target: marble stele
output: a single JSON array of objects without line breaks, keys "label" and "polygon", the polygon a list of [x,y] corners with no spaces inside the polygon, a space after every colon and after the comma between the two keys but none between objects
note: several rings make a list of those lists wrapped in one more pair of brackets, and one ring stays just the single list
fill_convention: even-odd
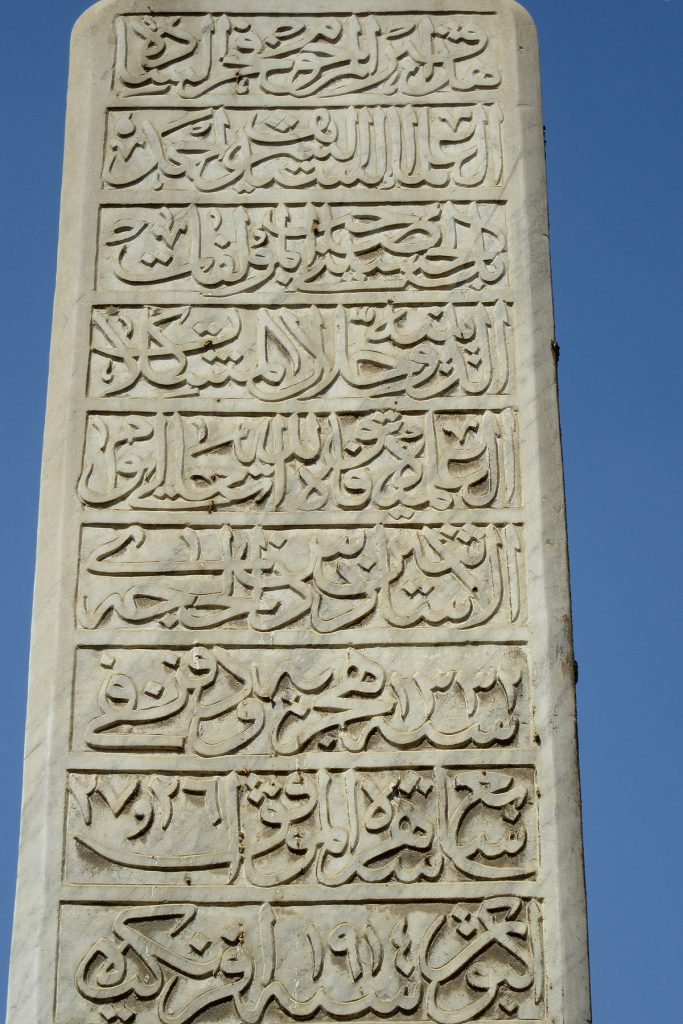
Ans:
[{"label": "marble stele", "polygon": [[58,276],[44,454],[20,859],[8,1024],[286,1024],[291,1021],[432,1024],[511,1021],[582,1024],[590,1019],[570,616],[537,48],[532,20],[513,0],[318,0],[313,9],[301,0],[103,0],[81,16],[73,36]]}]

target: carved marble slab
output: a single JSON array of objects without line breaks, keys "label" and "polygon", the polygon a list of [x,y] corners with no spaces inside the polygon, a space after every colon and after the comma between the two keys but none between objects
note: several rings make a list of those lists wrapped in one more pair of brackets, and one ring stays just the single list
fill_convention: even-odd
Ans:
[{"label": "carved marble slab", "polygon": [[530,18],[511,0],[391,0],[272,4],[249,0],[102,0],[83,15],[74,30],[59,264],[43,473],[20,862],[8,1024],[262,1024],[403,1021],[407,1024],[584,1023],[589,1019],[571,640],[536,44]]}]

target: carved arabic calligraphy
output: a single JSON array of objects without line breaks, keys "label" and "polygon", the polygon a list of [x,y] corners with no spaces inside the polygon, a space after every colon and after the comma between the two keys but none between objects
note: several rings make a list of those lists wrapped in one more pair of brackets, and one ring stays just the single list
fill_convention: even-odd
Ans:
[{"label": "carved arabic calligraphy", "polygon": [[[556,882],[552,858],[541,855],[539,824],[553,816],[538,755],[536,680],[547,660],[530,628],[526,581],[538,575],[538,537],[527,550],[523,438],[535,409],[520,409],[520,379],[535,341],[522,286],[529,219],[520,215],[519,154],[529,150],[516,57],[525,36],[499,4],[464,4],[472,10],[353,12],[251,13],[208,4],[137,2],[83,22],[90,89],[84,112],[83,245],[73,283],[80,343],[73,378],[66,529],[78,564],[62,568],[73,620],[63,632],[74,686],[65,697],[50,833],[56,849],[46,935],[59,931],[48,1011],[61,1024],[380,1024],[491,1024],[559,1021],[562,978],[552,977],[553,1004],[545,1005],[542,918]],[[516,355],[517,302],[529,337]]]},{"label": "carved arabic calligraphy", "polygon": [[104,185],[115,189],[148,188],[170,190],[191,189],[207,193],[227,189],[246,194],[275,185],[285,188],[329,188],[359,186],[369,189],[428,186],[433,188],[495,186],[502,183],[501,111],[498,104],[430,108],[405,106],[251,111],[221,107],[203,109],[121,110],[110,113],[103,176]]},{"label": "carved arabic calligraphy", "polygon": [[104,207],[101,212],[101,245],[97,279],[101,288],[122,289],[153,287],[163,290],[182,288],[220,296],[263,289],[268,283],[281,288],[321,294],[370,290],[479,288],[504,281],[507,271],[504,208],[499,204],[479,202],[444,204],[347,205],[343,204],[279,204],[275,206],[216,206]]},{"label": "carved arabic calligraphy", "polygon": [[535,873],[536,849],[535,782],[529,769],[454,770],[439,767],[428,771],[331,771],[275,773],[233,772],[219,776],[102,774],[70,775],[70,800],[67,827],[71,846],[66,878],[79,882],[132,881],[163,872],[166,881],[186,881],[183,872],[197,872],[194,882],[246,883],[264,887],[313,882],[335,888],[355,881],[412,883],[463,879],[509,879],[530,877]]},{"label": "carved arabic calligraphy", "polygon": [[217,93],[296,97],[341,96],[359,93],[416,97],[497,87],[501,75],[485,61],[490,59],[487,34],[475,19],[459,21],[451,16],[348,16],[343,19],[311,14],[305,18],[229,18],[227,14],[177,17],[151,14],[118,17],[117,24],[116,89],[123,95],[175,95],[186,100]]},{"label": "carved arabic calligraphy", "polygon": [[122,627],[206,629],[219,627],[270,632],[300,623],[322,634],[374,624],[399,628],[453,624],[468,628],[490,622],[513,624],[522,618],[521,538],[516,526],[466,526],[390,530],[382,526],[355,529],[279,530],[216,528],[124,528],[86,527],[83,532],[82,567],[78,605],[79,622],[84,629],[95,629],[107,623]]},{"label": "carved arabic calligraphy", "polygon": [[[206,758],[242,753],[290,755],[311,751],[359,753],[368,750],[509,746],[528,745],[528,675],[523,653],[515,648],[442,653],[438,648],[422,655],[420,671],[409,674],[396,669],[391,648],[374,649],[371,654],[352,649],[318,652],[314,658],[309,650],[235,652],[221,647],[195,647],[180,651],[80,650],[77,665],[75,740],[77,749],[150,753],[189,753]],[[408,647],[405,660],[415,655]]]},{"label": "carved arabic calligraphy", "polygon": [[428,306],[295,307],[257,310],[215,306],[131,307],[93,310],[89,393],[100,398],[120,395],[174,397],[204,394],[208,397],[250,398],[275,403],[327,394],[335,397],[404,395],[408,399],[421,401],[440,396],[502,394],[508,390],[511,340],[509,307],[500,300],[492,304]]},{"label": "carved arabic calligraphy", "polygon": [[512,507],[517,497],[515,416],[510,408],[500,413],[464,414],[404,414],[390,410],[360,416],[296,414],[256,417],[166,414],[89,417],[84,462],[78,490],[82,502],[92,507],[113,507],[181,512],[191,508],[216,510],[233,508],[309,512],[331,509],[338,512],[387,511],[396,519],[409,519],[418,508],[444,511],[453,508]]},{"label": "carved arabic calligraphy", "polygon": [[[107,1009],[111,1021],[134,1021],[138,1024],[183,1024],[210,1019],[221,1024],[229,1020],[258,1024],[270,1010],[295,1020],[310,1019],[316,1012],[347,1020],[420,1012],[436,1024],[463,1024],[484,1017],[488,1020],[541,1020],[544,1010],[540,904],[511,895],[451,903],[430,901],[417,905],[328,905],[330,917],[321,922],[314,908],[298,905],[273,907],[269,904],[206,908],[185,903],[109,909],[99,908],[89,932],[100,929],[83,956],[84,935],[67,954],[73,962],[77,993],[93,1008]],[[84,1011],[72,996],[66,1011],[71,1019]]]}]

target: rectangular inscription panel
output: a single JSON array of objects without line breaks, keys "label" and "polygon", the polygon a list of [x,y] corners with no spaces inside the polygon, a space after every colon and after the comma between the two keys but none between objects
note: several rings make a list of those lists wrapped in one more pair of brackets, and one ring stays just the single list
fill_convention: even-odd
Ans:
[{"label": "rectangular inscription panel", "polygon": [[316,109],[247,110],[226,106],[212,106],[198,110],[120,108],[109,113],[102,179],[105,188],[212,193],[229,189],[247,195],[264,187],[330,189],[341,187],[388,191],[401,187],[428,186],[432,188],[499,186],[502,180],[502,112],[498,103],[432,108],[425,106],[324,107]]},{"label": "rectangular inscription panel", "polygon": [[343,292],[467,289],[479,291],[487,285],[507,285],[505,205],[479,202],[383,203],[365,200],[365,204],[279,204],[275,205],[105,206],[101,211],[97,284],[102,290],[129,293],[145,288],[162,297],[177,291],[220,297],[246,292],[284,290],[322,296]]},{"label": "rectangular inscription panel", "polygon": [[534,877],[537,863],[536,787],[532,771],[526,768],[458,769],[441,767],[426,771],[403,767],[399,769],[228,773],[220,775],[138,774],[70,774],[69,781],[65,875],[68,880],[92,885],[127,882],[178,884],[190,884],[254,885],[262,888],[315,883],[334,889],[354,882],[445,882],[467,879],[503,880]]},{"label": "rectangular inscription panel", "polygon": [[344,515],[371,512],[408,520],[427,510],[445,514],[455,508],[507,509],[519,506],[517,459],[518,441],[515,412],[509,407],[498,412],[446,413],[440,411],[411,413],[385,410],[363,415],[298,413],[248,416],[170,413],[89,416],[79,494],[85,506],[96,508],[182,512],[193,509],[214,511],[232,509],[306,513],[331,512],[343,522]]},{"label": "rectangular inscription panel", "polygon": [[530,18],[511,0],[320,2],[313,14],[298,0],[284,14],[254,0],[104,0],[83,16],[74,32],[59,266],[42,489],[21,850],[8,1024],[282,1024],[291,1021],[584,1024],[589,1012],[574,716],[574,693],[536,48]]},{"label": "rectangular inscription panel", "polygon": [[525,573],[519,526],[466,523],[458,526],[410,528],[378,526],[352,529],[288,528],[277,529],[217,527],[84,527],[80,555],[81,568],[76,605],[77,624],[85,631],[139,628],[158,631],[223,629],[269,633],[300,626],[314,634],[336,634],[351,627],[387,629],[456,626],[468,629],[488,623],[512,625],[525,620],[521,585]]},{"label": "rectangular inscription panel", "polygon": [[501,408],[495,397],[510,394],[513,386],[512,306],[502,300],[462,303],[399,299],[389,304],[375,298],[336,304],[289,305],[285,294],[269,307],[246,307],[238,300],[233,304],[94,307],[92,315],[89,397],[224,398],[252,409],[262,402],[277,410],[288,399],[326,406],[329,399],[360,409],[364,399],[393,397],[393,406],[439,398],[470,398],[470,406],[489,400],[490,408]]},{"label": "rectangular inscription panel", "polygon": [[109,996],[116,995],[118,1019],[146,1023],[205,1020],[242,1022],[323,1019],[358,1020],[475,1021],[543,1020],[545,1016],[541,910],[537,900],[516,896],[469,900],[371,905],[327,904],[323,920],[318,909],[309,905],[242,904],[207,907],[184,902],[152,907],[102,907],[85,915],[82,908],[66,905],[61,919],[64,954],[61,965],[56,1021],[84,1021],[79,1012],[83,1000],[110,1009]]},{"label": "rectangular inscription panel", "polygon": [[219,646],[132,648],[81,647],[77,652],[74,677],[72,749],[163,754],[171,764],[170,754],[192,754],[206,760],[233,754],[252,755],[292,755],[335,752],[356,754],[398,750],[427,751],[427,763],[433,763],[435,749],[531,747],[528,667],[524,650],[513,645],[463,645],[453,647],[402,648],[406,665],[394,663],[391,646],[274,650],[263,648],[238,652]]}]

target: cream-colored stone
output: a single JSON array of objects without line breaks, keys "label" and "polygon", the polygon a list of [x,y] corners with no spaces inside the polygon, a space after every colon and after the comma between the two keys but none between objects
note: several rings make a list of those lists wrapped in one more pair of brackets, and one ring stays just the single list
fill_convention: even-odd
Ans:
[{"label": "cream-colored stone", "polygon": [[20,860],[8,1024],[202,1024],[395,1019],[444,1024],[514,1020],[582,1024],[590,1019],[570,619],[537,50],[531,19],[511,0],[352,2],[290,0],[285,14],[249,0],[102,0],[80,18],[73,39],[59,261],[44,455]]}]

